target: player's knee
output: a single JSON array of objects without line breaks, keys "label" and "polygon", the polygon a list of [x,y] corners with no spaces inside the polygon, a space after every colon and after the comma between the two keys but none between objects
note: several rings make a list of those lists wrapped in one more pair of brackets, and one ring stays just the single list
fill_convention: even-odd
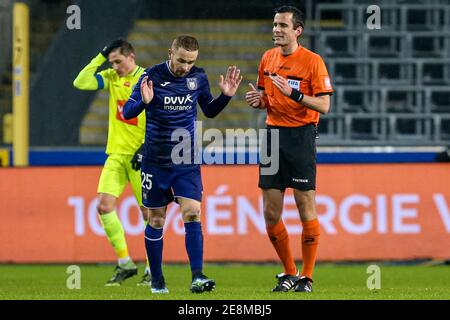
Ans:
[{"label": "player's knee", "polygon": [[183,221],[185,222],[189,222],[200,221],[200,208],[195,206],[189,206],[183,210]]},{"label": "player's knee", "polygon": [[148,208],[147,208],[143,206],[141,206],[140,208],[141,210],[142,218],[146,223],[149,219],[150,213]]},{"label": "player's knee", "polygon": [[278,208],[272,205],[267,205],[267,203],[264,207],[264,216],[266,224],[276,224],[280,218],[281,216],[281,212],[280,208]]},{"label": "player's knee", "polygon": [[150,218],[149,216],[148,222],[151,226],[151,227],[159,229],[164,227],[165,219],[163,217],[159,216],[151,216]]},{"label": "player's knee", "polygon": [[97,206],[97,211],[100,215],[107,214],[113,211],[114,209],[114,205],[104,202],[100,202]]},{"label": "player's knee", "polygon": [[314,191],[309,191],[307,192],[296,193],[295,195],[295,199],[296,205],[302,219],[303,220],[309,220],[314,219],[317,217],[315,207],[315,195]]},{"label": "player's knee", "polygon": [[277,224],[280,219],[280,217],[272,216],[265,216],[265,221],[266,225],[273,225]]},{"label": "player's knee", "polygon": [[296,194],[295,199],[295,200],[297,207],[309,206],[314,205],[315,200],[315,196],[314,193],[310,192],[304,192]]}]

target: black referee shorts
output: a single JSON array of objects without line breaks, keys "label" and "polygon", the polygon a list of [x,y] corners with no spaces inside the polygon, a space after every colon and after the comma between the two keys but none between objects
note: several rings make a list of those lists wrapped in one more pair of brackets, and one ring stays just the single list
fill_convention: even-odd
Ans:
[{"label": "black referee shorts", "polygon": [[313,123],[308,125],[297,127],[268,127],[268,141],[267,146],[268,150],[266,153],[269,157],[273,156],[273,151],[271,147],[273,136],[271,130],[279,130],[279,142],[278,146],[279,158],[279,169],[275,174],[269,175],[262,172],[261,168],[268,168],[271,164],[264,164],[260,163],[259,170],[259,188],[266,189],[276,189],[284,191],[287,188],[292,188],[304,191],[315,190],[316,186],[316,146],[317,128]]}]

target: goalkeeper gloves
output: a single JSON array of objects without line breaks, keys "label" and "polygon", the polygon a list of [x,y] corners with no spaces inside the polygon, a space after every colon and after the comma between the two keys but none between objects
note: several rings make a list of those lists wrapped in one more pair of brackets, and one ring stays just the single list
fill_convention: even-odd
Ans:
[{"label": "goalkeeper gloves", "polygon": [[102,49],[101,54],[106,58],[108,58],[109,53],[115,49],[119,48],[120,47],[124,44],[124,40],[122,39],[118,39],[113,41],[107,45]]},{"label": "goalkeeper gloves", "polygon": [[133,169],[137,171],[140,170],[143,158],[144,150],[144,145],[143,143],[135,153],[133,157],[130,162]]}]

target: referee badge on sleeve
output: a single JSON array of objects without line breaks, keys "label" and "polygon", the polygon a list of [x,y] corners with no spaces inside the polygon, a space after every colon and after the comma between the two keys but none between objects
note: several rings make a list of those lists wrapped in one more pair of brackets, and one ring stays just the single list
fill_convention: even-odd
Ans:
[{"label": "referee badge on sleeve", "polygon": [[327,89],[332,89],[332,87],[331,82],[329,77],[324,77],[323,79],[324,87]]},{"label": "referee badge on sleeve", "polygon": [[187,85],[188,89],[192,90],[196,90],[197,88],[197,78],[187,78],[186,81],[187,81]]}]

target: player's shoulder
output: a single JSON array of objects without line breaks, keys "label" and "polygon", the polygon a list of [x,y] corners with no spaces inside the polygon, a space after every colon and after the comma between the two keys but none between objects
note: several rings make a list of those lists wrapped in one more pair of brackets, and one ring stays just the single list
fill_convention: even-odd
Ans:
[{"label": "player's shoulder", "polygon": [[206,73],[204,69],[200,67],[194,66],[193,66],[189,74],[192,75],[198,76],[203,77],[201,76],[206,76]]},{"label": "player's shoulder", "polygon": [[140,66],[136,66],[135,70],[134,70],[126,77],[129,79],[133,82],[138,82],[141,78],[145,70],[144,68]]},{"label": "player's shoulder", "polygon": [[301,48],[300,46],[300,55],[302,59],[306,59],[312,61],[318,61],[322,60],[322,57],[317,53],[307,48],[302,46]]},{"label": "player's shoulder", "polygon": [[[186,77],[188,79],[196,79],[195,81],[197,81],[199,85],[199,86],[203,86],[203,85],[208,83],[208,78],[206,73],[204,69],[200,67],[194,66],[193,66],[190,71]],[[186,80],[188,81],[192,81],[194,80]]]},{"label": "player's shoulder", "polygon": [[144,73],[146,69],[140,66],[137,66],[137,68],[134,74],[132,75],[135,77],[139,77]]},{"label": "player's shoulder", "polygon": [[155,65],[145,68],[142,74],[143,75],[150,75],[151,73],[156,71],[157,70],[156,66],[157,68],[157,65]]},{"label": "player's shoulder", "polygon": [[263,53],[262,59],[264,60],[274,56],[278,53],[278,47],[274,47],[276,48],[272,48],[267,50]]},{"label": "player's shoulder", "polygon": [[204,68],[199,67],[197,66],[193,66],[192,70],[195,72],[201,73],[205,73],[205,72]]},{"label": "player's shoulder", "polygon": [[144,70],[143,75],[144,76],[148,75],[150,79],[156,79],[167,76],[167,69],[166,62],[162,62],[164,63],[157,64],[149,67]]}]

